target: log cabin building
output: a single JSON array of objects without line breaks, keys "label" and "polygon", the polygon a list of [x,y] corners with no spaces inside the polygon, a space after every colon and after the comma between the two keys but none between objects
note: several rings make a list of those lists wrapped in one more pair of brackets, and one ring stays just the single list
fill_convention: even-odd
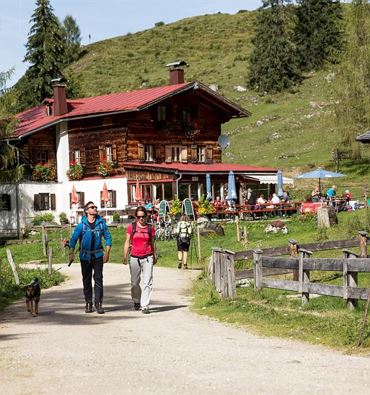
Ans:
[{"label": "log cabin building", "polygon": [[[57,219],[60,212],[65,212],[72,220],[88,200],[94,201],[100,209],[109,209],[110,215],[115,210],[122,211],[135,201],[139,191],[143,200],[165,199],[172,200],[176,194],[181,199],[188,197],[198,200],[206,191],[206,174],[210,174],[212,181],[212,195],[224,198],[229,171],[234,171],[240,202],[243,189],[250,187],[268,192],[266,188],[276,183],[277,169],[222,163],[222,153],[218,140],[221,134],[221,126],[233,118],[250,116],[249,112],[197,81],[184,82],[184,61],[170,64],[170,84],[165,86],[70,100],[66,98],[65,84],[59,80],[54,81],[53,99],[45,99],[42,105],[25,111],[17,115],[19,122],[8,143],[17,147],[20,159],[27,166],[24,180],[16,185],[0,185],[2,200],[7,202],[0,212],[0,230],[23,226],[39,212],[51,211]],[[102,201],[103,183],[108,186],[109,202]],[[78,203],[74,206],[71,197],[73,187],[77,190]]]}]

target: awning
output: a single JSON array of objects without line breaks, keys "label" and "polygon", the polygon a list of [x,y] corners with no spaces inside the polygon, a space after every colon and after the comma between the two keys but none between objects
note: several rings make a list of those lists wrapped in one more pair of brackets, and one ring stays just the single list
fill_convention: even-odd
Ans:
[{"label": "awning", "polygon": [[[249,178],[253,178],[260,182],[262,184],[278,184],[277,175],[248,175]],[[285,185],[290,184],[288,185],[292,185],[294,184],[294,180],[292,178],[284,177],[283,175],[283,184]]]}]

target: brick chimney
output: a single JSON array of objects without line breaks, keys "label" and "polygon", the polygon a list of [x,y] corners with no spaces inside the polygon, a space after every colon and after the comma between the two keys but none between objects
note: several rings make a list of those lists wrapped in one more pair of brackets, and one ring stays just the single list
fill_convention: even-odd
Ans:
[{"label": "brick chimney", "polygon": [[65,80],[60,79],[62,78],[52,79],[53,89],[53,95],[54,99],[53,108],[53,115],[56,116],[67,114],[68,110],[66,95],[66,85]]},{"label": "brick chimney", "polygon": [[177,62],[170,63],[166,65],[169,69],[170,75],[170,85],[179,84],[184,83],[184,71],[183,67],[187,67],[187,63],[184,61],[175,61]]}]

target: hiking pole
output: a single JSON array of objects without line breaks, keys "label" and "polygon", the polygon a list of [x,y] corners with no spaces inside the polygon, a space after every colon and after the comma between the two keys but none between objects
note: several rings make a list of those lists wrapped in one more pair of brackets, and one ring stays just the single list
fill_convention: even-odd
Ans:
[{"label": "hiking pole", "polygon": [[362,325],[360,331],[357,347],[359,347],[362,345],[364,338],[364,332],[367,321],[369,305],[370,303],[370,288],[368,291],[368,296],[365,309]]},{"label": "hiking pole", "polygon": [[[60,270],[64,267],[63,266],[59,267],[59,268],[54,270],[55,272]],[[68,267],[70,267],[73,261],[72,259],[71,262],[70,260],[67,266]]]}]

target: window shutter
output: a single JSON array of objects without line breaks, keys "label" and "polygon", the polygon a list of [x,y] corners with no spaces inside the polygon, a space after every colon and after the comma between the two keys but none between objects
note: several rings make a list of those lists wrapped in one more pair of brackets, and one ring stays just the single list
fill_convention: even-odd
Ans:
[{"label": "window shutter", "polygon": [[165,149],[165,161],[168,163],[172,162],[172,153],[171,146],[166,146]]},{"label": "window shutter", "polygon": [[81,165],[86,165],[86,159],[85,148],[80,148],[80,159]]},{"label": "window shutter", "polygon": [[41,196],[39,194],[35,194],[34,197],[34,210],[36,211],[40,211],[41,209],[41,203],[40,205],[41,201]]},{"label": "window shutter", "polygon": [[187,148],[186,146],[182,146],[181,149],[181,161],[185,163],[187,163],[188,159],[187,154]]},{"label": "window shutter", "polygon": [[114,190],[112,190],[112,195],[111,193],[112,199],[112,203],[111,201],[112,208],[116,208],[116,191]]},{"label": "window shutter", "polygon": [[116,144],[112,144],[112,158],[113,162],[116,162],[117,160],[117,148]]},{"label": "window shutter", "polygon": [[70,209],[72,209],[72,193],[69,193],[69,201]]},{"label": "window shutter", "polygon": [[69,151],[69,162],[70,164],[73,160],[74,162],[74,152],[73,151]]},{"label": "window shutter", "polygon": [[50,194],[50,207],[51,205],[50,209],[52,210],[56,210],[56,198],[55,194]]},{"label": "window shutter", "polygon": [[191,161],[193,162],[197,162],[197,145],[192,145],[191,148]]},{"label": "window shutter", "polygon": [[160,162],[162,161],[161,154],[161,147],[160,145],[156,145],[155,147],[154,158],[156,162]]},{"label": "window shutter", "polygon": [[144,145],[140,143],[138,145],[138,159],[139,161],[143,161],[145,160],[144,151]]},{"label": "window shutter", "polygon": [[85,196],[84,192],[79,192],[79,208],[83,208],[85,205]]},{"label": "window shutter", "polygon": [[104,206],[103,198],[102,193],[104,192],[100,191],[100,207],[103,208]]},{"label": "window shutter", "polygon": [[212,158],[213,160],[213,149],[212,145],[207,145],[206,148],[205,157],[206,155],[206,163],[211,163],[213,162]]},{"label": "window shutter", "polygon": [[100,162],[106,160],[105,149],[105,147],[103,146],[99,146],[99,160]]}]

